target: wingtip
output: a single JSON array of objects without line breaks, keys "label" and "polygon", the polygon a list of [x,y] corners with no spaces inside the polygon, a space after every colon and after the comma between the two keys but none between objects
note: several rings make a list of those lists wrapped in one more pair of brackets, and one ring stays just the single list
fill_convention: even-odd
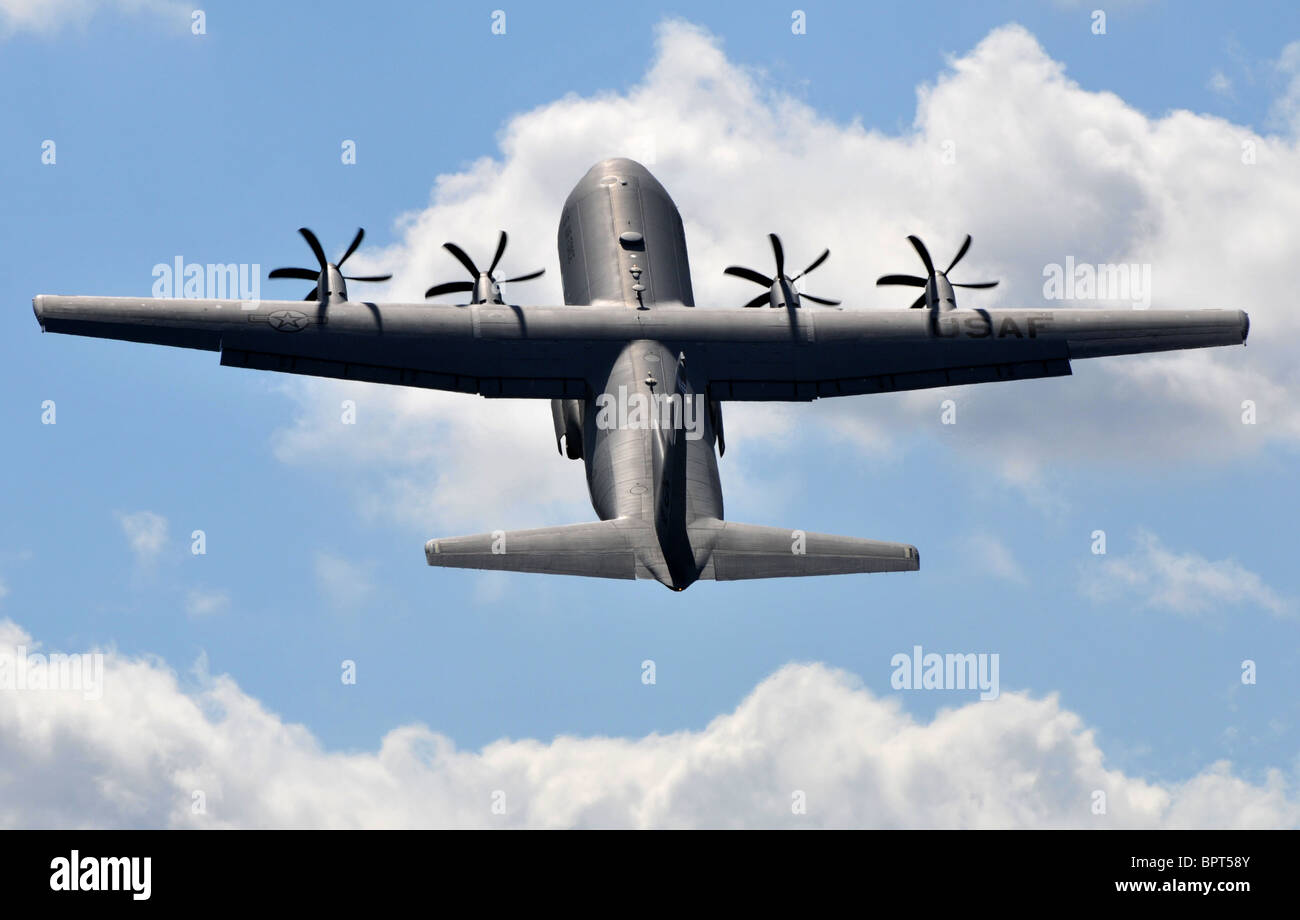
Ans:
[{"label": "wingtip", "polygon": [[1249,315],[1244,311],[1240,311],[1241,327],[1241,336],[1242,344],[1245,344],[1248,338],[1250,327],[1250,322]]},{"label": "wingtip", "polygon": [[43,332],[44,330],[43,312],[44,306],[44,295],[35,295],[32,301],[34,314],[40,325]]}]

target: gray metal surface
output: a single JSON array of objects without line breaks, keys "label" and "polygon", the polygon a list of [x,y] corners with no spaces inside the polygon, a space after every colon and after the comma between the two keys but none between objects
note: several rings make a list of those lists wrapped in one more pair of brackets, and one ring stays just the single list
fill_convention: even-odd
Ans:
[{"label": "gray metal surface", "polygon": [[[717,459],[721,402],[731,400],[805,401],[819,398],[1065,375],[1074,359],[1245,343],[1249,318],[1237,310],[921,310],[695,309],[682,220],[670,196],[645,168],[627,159],[610,159],[594,165],[569,195],[560,219],[558,243],[566,304],[560,306],[389,304],[349,301],[333,265],[315,302],[36,296],[33,310],[45,331],[219,351],[222,365],[505,397],[551,399],[558,447],[585,464],[591,499],[601,522],[430,541],[425,552],[430,565],[656,580],[679,591],[697,580],[916,570],[920,557],[911,545],[725,522]],[[674,428],[601,424],[599,400],[616,394],[653,398],[673,394],[705,405],[692,436]]]}]

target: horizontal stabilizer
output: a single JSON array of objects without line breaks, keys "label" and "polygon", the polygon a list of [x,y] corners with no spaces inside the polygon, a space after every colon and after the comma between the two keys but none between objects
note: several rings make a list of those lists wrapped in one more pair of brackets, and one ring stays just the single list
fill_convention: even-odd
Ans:
[{"label": "horizontal stabilizer", "polygon": [[913,545],[708,519],[696,521],[687,528],[694,546],[712,545],[710,560],[701,577],[723,581],[762,578],[910,571],[919,570],[919,553]]},{"label": "horizontal stabilizer", "polygon": [[625,579],[637,578],[636,542],[648,528],[635,522],[626,520],[610,520],[516,531],[498,531],[476,535],[429,540],[425,547],[428,564],[434,566]]}]

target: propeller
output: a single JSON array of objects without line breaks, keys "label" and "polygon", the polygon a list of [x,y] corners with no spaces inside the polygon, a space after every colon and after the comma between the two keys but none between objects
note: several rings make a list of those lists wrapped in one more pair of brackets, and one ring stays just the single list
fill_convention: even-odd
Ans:
[{"label": "propeller", "polygon": [[[318,263],[319,268],[283,267],[272,270],[267,277],[272,279],[285,278],[312,281],[317,285],[303,297],[304,301],[318,299],[320,295],[320,283],[323,276],[328,281],[326,294],[335,293],[342,299],[347,300],[346,287],[342,282],[346,280],[370,282],[379,282],[391,280],[392,274],[365,276],[346,276],[341,274],[341,267],[360,245],[364,236],[364,228],[359,228],[351,243],[337,263],[329,263],[317,237],[309,228],[303,227],[298,230],[305,239]],[[333,278],[329,276],[331,268],[339,278],[338,289],[334,290]]]},{"label": "propeller", "polygon": [[745,279],[768,288],[768,292],[755,297],[743,306],[747,308],[761,307],[765,302],[774,307],[800,307],[800,301],[805,299],[826,306],[837,306],[842,302],[796,292],[793,287],[794,282],[807,275],[823,264],[830,255],[829,249],[824,250],[816,259],[800,272],[792,277],[785,276],[785,253],[780,237],[770,232],[769,237],[776,263],[776,277],[770,277],[749,268],[738,266],[731,266],[725,269],[724,273]]},{"label": "propeller", "polygon": [[986,289],[994,287],[1000,282],[964,283],[953,283],[948,280],[947,275],[963,258],[971,246],[972,238],[968,233],[961,247],[947,268],[941,272],[937,271],[926,245],[917,236],[909,235],[908,239],[921,259],[927,271],[927,277],[902,274],[882,275],[876,282],[877,286],[896,285],[925,288],[924,292],[911,304],[910,308],[924,307],[933,292],[935,303],[952,310],[956,306],[952,288]]},{"label": "propeller", "polygon": [[424,297],[431,298],[450,293],[473,292],[472,303],[504,303],[499,285],[534,279],[544,274],[544,269],[505,279],[499,283],[494,277],[494,273],[507,247],[508,235],[503,229],[500,233],[496,250],[492,260],[486,271],[480,269],[462,248],[451,242],[444,243],[444,248],[464,266],[473,280],[447,282],[429,287]]}]

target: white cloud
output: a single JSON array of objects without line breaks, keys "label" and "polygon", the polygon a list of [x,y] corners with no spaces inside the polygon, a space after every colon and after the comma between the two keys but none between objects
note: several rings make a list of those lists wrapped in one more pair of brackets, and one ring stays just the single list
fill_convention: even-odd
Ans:
[{"label": "white cloud", "polygon": [[192,7],[184,5],[177,0],[0,0],[0,33],[28,30],[43,33],[52,33],[66,26],[85,26],[102,10],[134,15],[144,13],[166,18],[176,23],[183,23],[188,27]]},{"label": "white cloud", "polygon": [[229,607],[230,599],[226,592],[212,590],[194,589],[187,592],[185,604],[187,614],[193,618],[202,618],[222,612]]},{"label": "white cloud", "polygon": [[[389,517],[428,529],[427,537],[451,535],[434,528],[511,529],[580,519],[591,514],[586,501],[582,466],[556,453],[549,402],[532,400],[487,400],[476,396],[320,381],[288,381],[285,389],[300,406],[295,426],[276,433],[274,450],[277,458],[291,464],[349,470],[348,483],[359,492],[363,512],[372,517]],[[346,397],[356,402],[356,424],[341,425],[339,405]]]},{"label": "white cloud", "polygon": [[[460,271],[440,247],[448,238],[487,253],[500,226],[511,231],[510,269],[547,265],[547,275],[516,294],[528,302],[561,302],[555,232],[563,197],[594,161],[653,141],[654,169],[684,212],[697,303],[737,305],[752,292],[720,271],[727,264],[765,264],[767,229],[779,231],[795,260],[829,245],[833,256],[816,274],[816,293],[843,297],[854,310],[900,306],[905,294],[872,285],[878,274],[916,269],[905,235],[918,232],[945,259],[968,230],[976,237],[962,274],[1004,280],[995,291],[964,294],[969,305],[1030,307],[1044,304],[1042,267],[1062,261],[1151,263],[1154,307],[1248,307],[1252,314],[1251,347],[1077,362],[1074,378],[832,401],[827,407],[761,407],[742,413],[751,430],[729,425],[730,443],[750,452],[782,448],[792,435],[841,439],[877,457],[894,457],[913,434],[934,432],[939,401],[952,395],[962,403],[962,420],[944,439],[1046,507],[1058,506],[1052,484],[1078,463],[1224,462],[1272,444],[1300,446],[1300,369],[1291,358],[1300,320],[1281,292],[1300,247],[1300,151],[1294,137],[1265,137],[1227,121],[1180,110],[1152,119],[1111,93],[1082,89],[1019,25],[998,28],[919,91],[914,125],[902,137],[834,121],[728,60],[711,35],[674,21],[661,27],[658,54],[642,82],[623,93],[570,96],[509,119],[500,135],[500,155],[438,178],[428,208],[402,216],[400,244],[358,254],[363,267],[395,270],[385,298],[418,302],[426,285]],[[297,425],[280,439],[280,458],[313,466],[342,454],[363,471],[364,504],[377,513],[421,518],[433,532],[485,520],[509,527],[586,515],[580,467],[556,456],[545,403],[509,404],[462,396],[367,388],[365,401],[385,422],[361,444],[336,425],[336,387],[309,381],[297,392],[304,405]],[[1260,424],[1241,425],[1241,402],[1257,402]],[[1244,141],[1255,144],[1256,163],[1242,163]],[[767,194],[772,188],[798,188],[796,198]],[[956,163],[941,162],[947,141],[954,145]]]},{"label": "white cloud", "polygon": [[1212,614],[1229,607],[1256,606],[1276,616],[1291,615],[1294,605],[1265,584],[1259,575],[1230,558],[1213,562],[1194,552],[1176,553],[1170,550],[1153,533],[1142,531],[1137,534],[1135,553],[1119,556],[1108,555],[1085,573],[1084,590],[1097,600],[1107,602],[1121,598],[1132,598],[1143,606],[1186,615]]},{"label": "white cloud", "polygon": [[128,514],[119,512],[118,518],[131,550],[140,564],[147,565],[156,561],[166,545],[168,534],[168,520],[163,516],[151,511],[141,511]]},{"label": "white cloud", "polygon": [[1277,76],[1286,81],[1286,88],[1275,102],[1270,112],[1271,119],[1275,122],[1289,127],[1293,134],[1300,133],[1300,39],[1285,45],[1274,67]]},{"label": "white cloud", "polygon": [[315,571],[320,589],[330,603],[338,608],[354,608],[365,602],[375,589],[365,567],[344,558],[324,552],[316,554]]},{"label": "white cloud", "polygon": [[989,575],[1019,584],[1028,583],[1023,569],[1014,555],[1001,539],[990,533],[984,532],[969,536],[964,542],[964,551],[971,564],[979,573]]},{"label": "white cloud", "polygon": [[[892,698],[877,698],[849,674],[818,664],[789,664],[762,682],[731,712],[718,716],[702,730],[632,738],[593,737],[493,742],[480,751],[458,750],[449,739],[422,725],[397,726],[373,753],[328,752],[304,726],[286,723],[226,677],[200,676],[200,688],[186,692],[162,661],[106,653],[102,699],[87,702],[79,692],[2,692],[0,701],[0,826],[329,827],[447,826],[622,827],[880,826],[885,827],[1296,827],[1300,817],[1293,779],[1276,770],[1251,783],[1222,761],[1183,782],[1154,782],[1109,768],[1092,732],[1053,695],[1042,700],[1014,692],[940,712],[928,723],[917,722]],[[33,642],[17,625],[0,620],[0,657]],[[1106,794],[1106,815],[1091,814],[1095,790]],[[807,815],[792,814],[794,792],[806,795]],[[506,815],[491,813],[492,794],[505,794]],[[192,813],[195,790],[204,793],[206,814]]]}]

